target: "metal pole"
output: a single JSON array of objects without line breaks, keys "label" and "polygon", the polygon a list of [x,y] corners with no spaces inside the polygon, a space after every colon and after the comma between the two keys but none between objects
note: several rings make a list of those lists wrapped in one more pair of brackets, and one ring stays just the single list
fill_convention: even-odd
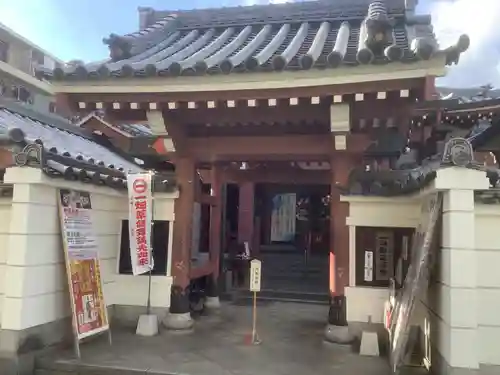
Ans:
[{"label": "metal pole", "polygon": [[154,252],[153,244],[153,240],[154,218],[154,199],[153,195],[154,189],[154,173],[151,173],[151,217],[150,240],[150,264],[149,262],[150,267],[148,275],[148,288],[147,303],[147,307],[146,311],[147,315],[151,315],[151,294],[152,280],[153,258],[153,250]]},{"label": "metal pole", "polygon": [[257,332],[256,328],[257,324],[257,294],[254,290],[253,295],[253,310],[252,329],[252,343],[254,343],[254,344],[258,341],[257,338]]}]

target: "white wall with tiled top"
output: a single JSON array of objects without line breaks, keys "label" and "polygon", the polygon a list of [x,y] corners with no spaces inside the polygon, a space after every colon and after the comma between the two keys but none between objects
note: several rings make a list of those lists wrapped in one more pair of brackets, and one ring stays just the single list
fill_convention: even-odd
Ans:
[{"label": "white wall with tiled top", "polygon": [[442,368],[447,365],[454,368],[482,371],[483,366],[500,365],[500,348],[497,343],[500,336],[500,274],[497,267],[500,262],[500,240],[498,235],[500,226],[500,205],[484,205],[474,201],[474,192],[478,190],[488,190],[489,184],[485,172],[460,168],[448,168],[438,172],[434,186],[443,192],[443,208],[441,246],[437,259],[437,265],[432,282],[427,293],[428,323],[429,328],[427,338],[446,364],[440,363],[433,354],[430,359],[430,364]]},{"label": "white wall with tiled top", "polygon": [[2,197],[0,200],[0,325],[1,321],[3,306],[4,292],[5,278],[6,262],[8,250],[8,235],[10,223],[10,219],[11,197]]},{"label": "white wall with tiled top", "polygon": [[[124,305],[141,306],[146,304],[147,277],[136,277],[129,275],[118,275],[118,265],[117,258],[119,254],[121,221],[128,218],[128,206],[126,194],[109,188],[58,179],[49,179],[41,170],[30,168],[11,168],[6,171],[5,182],[14,184],[14,189],[10,211],[10,221],[6,224],[0,224],[0,236],[4,226],[8,236],[5,255],[0,251],[0,263],[5,257],[5,264],[0,266],[4,280],[1,290],[4,294],[1,321],[2,329],[21,330],[59,320],[70,315],[70,306],[61,236],[57,202],[57,188],[68,188],[91,192],[94,230],[99,247],[100,261],[105,299],[108,306],[117,304]],[[152,306],[169,308],[171,280],[170,276],[154,277],[152,291]],[[155,210],[155,219],[173,220],[173,194],[159,195]]]},{"label": "white wall with tiled top", "polygon": [[479,352],[481,362],[487,364],[500,365],[500,346],[498,343],[500,336],[500,237],[499,229],[500,227],[500,205],[490,205],[476,204],[475,217],[475,251],[477,259],[477,284],[478,294],[477,298],[479,307],[478,311],[478,332],[480,340]]}]

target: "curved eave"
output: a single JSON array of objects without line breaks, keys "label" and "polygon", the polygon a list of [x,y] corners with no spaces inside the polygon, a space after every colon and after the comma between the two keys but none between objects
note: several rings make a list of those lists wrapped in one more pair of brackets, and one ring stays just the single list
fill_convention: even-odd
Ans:
[{"label": "curved eave", "polygon": [[366,82],[421,78],[428,76],[442,76],[446,74],[445,60],[444,56],[436,56],[432,59],[409,64],[398,62],[385,65],[370,65],[355,67],[344,67],[330,70],[327,75],[323,69],[314,69],[302,71],[267,72],[258,72],[250,74],[208,75],[197,77],[179,77],[172,79],[165,78],[121,79],[58,81],[53,83],[55,91],[61,93],[83,93],[87,94],[106,93],[120,94],[125,93],[154,93],[207,92],[253,90],[316,87]]},{"label": "curved eave", "polygon": [[73,65],[65,68],[57,68],[52,71],[40,70],[38,74],[53,81],[63,80],[104,80],[112,78],[198,76],[250,72],[277,72],[285,70],[300,71],[315,68],[322,69],[349,66],[384,65],[400,62],[409,63],[430,60],[439,55],[444,56],[446,65],[456,64],[460,56],[469,46],[469,38],[465,35],[460,36],[456,44],[440,51],[428,24],[422,28],[400,24],[405,21],[401,18],[388,35],[384,52],[380,53],[370,45],[366,45],[366,38],[368,31],[365,21],[357,20],[345,21],[341,23],[325,20],[321,22],[289,22],[281,24],[245,25],[223,28],[208,27],[189,30],[172,30],[162,36],[163,38],[127,58],[112,62]]}]

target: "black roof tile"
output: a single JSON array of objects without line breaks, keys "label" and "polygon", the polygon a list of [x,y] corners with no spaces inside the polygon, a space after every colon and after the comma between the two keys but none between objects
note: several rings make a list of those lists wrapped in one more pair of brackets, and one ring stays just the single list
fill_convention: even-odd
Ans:
[{"label": "black roof tile", "polygon": [[500,89],[496,89],[489,85],[485,85],[480,87],[462,88],[458,88],[438,87],[438,93],[442,99],[456,99],[459,104],[478,104],[489,101],[493,100],[495,101],[500,99]]},{"label": "black roof tile", "polygon": [[462,35],[456,45],[440,50],[432,29],[430,17],[413,15],[404,5],[405,0],[343,0],[331,1],[321,0],[307,2],[169,12],[153,12],[153,24],[142,31],[122,36],[112,35],[104,41],[110,46],[110,61],[85,64],[74,64],[65,68],[38,72],[46,78],[63,79],[76,79],[118,77],[208,74],[253,71],[273,71],[336,67],[341,65],[384,64],[394,61],[411,62],[429,58],[438,53],[444,53],[449,64],[456,63],[460,54],[468,48],[469,42],[468,36]]},{"label": "black roof tile", "polygon": [[[338,187],[342,194],[347,195],[359,195],[390,196],[405,195],[417,193],[435,179],[438,170],[445,167],[450,166],[450,162],[442,155],[446,152],[437,152],[437,153],[423,160],[421,164],[413,167],[390,170],[371,170],[360,167],[351,171],[347,185]],[[500,134],[500,122],[497,122],[490,126],[486,126],[478,127],[478,131],[470,134],[465,140],[471,145],[473,150],[482,150],[483,146],[490,142]],[[473,161],[467,168],[486,170],[490,179],[494,177],[496,182],[500,181],[500,169],[496,168],[486,168]],[[447,142],[452,142],[458,137],[451,137]],[[400,157],[404,158],[405,154]]]},{"label": "black roof tile", "polygon": [[[40,168],[51,177],[60,177],[71,180],[79,180],[100,185],[107,185],[114,188],[126,189],[126,173],[136,173],[144,170],[138,165],[120,156],[94,141],[91,136],[67,120],[52,114],[45,114],[34,111],[26,106],[0,97],[0,146],[13,150],[17,164],[31,166]],[[157,180],[156,187],[158,191],[171,190],[175,185],[175,180],[172,174],[165,175],[159,174],[155,176]]]}]

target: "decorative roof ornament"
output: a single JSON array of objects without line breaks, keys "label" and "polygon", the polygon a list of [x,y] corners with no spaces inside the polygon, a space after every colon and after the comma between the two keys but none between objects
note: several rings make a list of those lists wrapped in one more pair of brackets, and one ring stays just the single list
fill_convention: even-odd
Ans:
[{"label": "decorative roof ornament", "polygon": [[394,20],[388,17],[386,6],[384,0],[373,0],[368,7],[368,13],[361,27],[357,58],[358,62],[364,64],[370,63],[374,60],[375,56],[383,54],[391,61],[400,60],[403,55],[402,49],[395,44],[395,39],[393,34]]},{"label": "decorative roof ornament", "polygon": [[472,166],[474,159],[474,154],[473,149],[471,143],[467,139],[463,138],[452,138],[445,144],[442,161],[442,164],[447,165],[452,165],[460,167],[468,167]]},{"label": "decorative roof ornament", "polygon": [[37,140],[33,143],[29,143],[20,152],[15,154],[14,156],[15,166],[26,166],[38,168],[42,168],[45,167],[44,153],[44,149],[43,144],[41,140]]},{"label": "decorative roof ornament", "polygon": [[114,34],[110,34],[109,38],[104,38],[103,41],[104,44],[108,45],[111,60],[115,62],[116,61],[127,59],[132,56],[131,52],[132,46],[130,42],[127,38]]}]

